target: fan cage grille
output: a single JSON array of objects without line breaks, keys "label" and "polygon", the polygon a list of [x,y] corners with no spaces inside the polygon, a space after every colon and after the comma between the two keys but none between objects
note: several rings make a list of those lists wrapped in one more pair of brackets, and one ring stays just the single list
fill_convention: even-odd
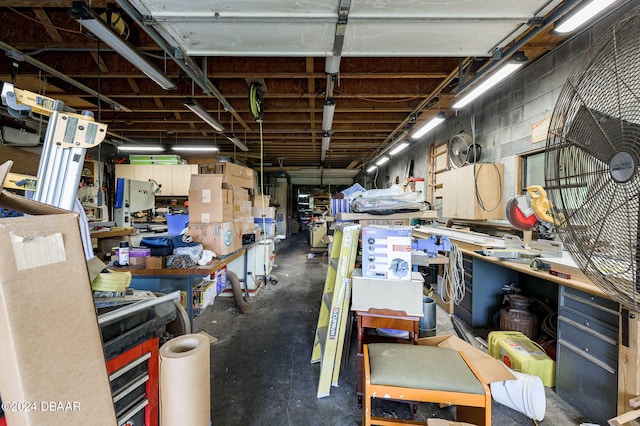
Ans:
[{"label": "fan cage grille", "polygon": [[638,172],[640,163],[640,6],[615,24],[591,48],[583,61],[569,77],[562,90],[552,115],[545,153],[545,182],[558,234],[578,265],[597,286],[620,304],[637,310],[640,306],[640,258],[638,243],[640,236],[640,177]]}]

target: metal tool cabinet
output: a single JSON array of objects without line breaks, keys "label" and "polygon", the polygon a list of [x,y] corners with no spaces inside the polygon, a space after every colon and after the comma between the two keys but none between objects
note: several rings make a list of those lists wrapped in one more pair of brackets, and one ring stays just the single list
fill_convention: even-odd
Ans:
[{"label": "metal tool cabinet", "polygon": [[493,328],[492,320],[494,313],[498,311],[502,305],[502,285],[506,283],[518,282],[519,272],[514,270],[464,254],[463,256],[465,295],[460,304],[454,307],[454,313],[467,324],[474,328]]},{"label": "metal tool cabinet", "polygon": [[608,419],[616,416],[617,404],[619,307],[617,302],[562,285],[559,290],[559,302],[556,393],[577,409],[592,422],[606,424]]}]

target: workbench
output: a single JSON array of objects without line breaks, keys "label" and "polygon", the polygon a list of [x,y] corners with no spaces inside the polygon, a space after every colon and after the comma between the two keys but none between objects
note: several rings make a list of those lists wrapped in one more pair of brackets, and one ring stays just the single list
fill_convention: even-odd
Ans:
[{"label": "workbench", "polygon": [[238,276],[240,281],[246,284],[247,276],[246,278],[247,266],[246,259],[247,247],[243,246],[242,248],[226,256],[219,258],[214,258],[211,264],[204,266],[199,266],[182,269],[160,268],[162,269],[149,269],[129,267],[121,267],[114,270],[122,272],[131,272],[132,276],[131,287],[136,289],[164,293],[169,293],[177,290],[186,291],[187,297],[186,308],[191,326],[193,330],[194,311],[192,302],[193,298],[193,287],[197,280],[214,273],[223,268],[236,259],[244,259],[244,274]]},{"label": "workbench", "polygon": [[[579,269],[554,264],[553,268],[571,275],[570,279],[550,274],[548,270],[536,270],[530,267],[529,260],[516,261],[502,260],[475,252],[486,247],[463,241],[458,241],[449,237],[458,247],[462,255],[464,270],[464,296],[458,304],[447,305],[457,317],[474,329],[495,330],[494,316],[503,306],[502,284],[517,283],[525,295],[544,301],[552,311],[557,311],[556,374],[555,390],[557,394],[577,409],[591,421],[606,425],[607,419],[615,417],[618,403],[618,374],[621,382],[626,381],[624,368],[619,366],[619,361],[624,361],[625,344],[619,340],[620,317],[619,305],[586,277]],[[436,301],[443,302],[437,296]],[[413,233],[420,235],[420,231]]]}]

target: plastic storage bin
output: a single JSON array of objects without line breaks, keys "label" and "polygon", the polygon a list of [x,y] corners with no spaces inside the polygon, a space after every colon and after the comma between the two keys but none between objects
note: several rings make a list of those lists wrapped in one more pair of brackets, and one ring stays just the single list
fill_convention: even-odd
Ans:
[{"label": "plastic storage bin", "polygon": [[272,218],[254,218],[254,224],[260,226],[262,233],[266,234],[268,238],[273,238],[275,235],[275,220]]},{"label": "plastic storage bin", "polygon": [[178,235],[187,227],[189,220],[189,215],[182,215],[166,214],[165,217],[167,222],[168,234]]}]

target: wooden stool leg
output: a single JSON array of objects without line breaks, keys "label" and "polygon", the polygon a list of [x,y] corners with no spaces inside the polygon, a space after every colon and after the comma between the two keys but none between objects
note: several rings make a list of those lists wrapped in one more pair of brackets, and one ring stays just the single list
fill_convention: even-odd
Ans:
[{"label": "wooden stool leg", "polygon": [[368,347],[364,347],[363,365],[362,378],[361,378],[363,385],[362,394],[363,392],[362,398],[364,402],[362,409],[362,426],[370,426],[371,422],[372,412],[371,413],[372,405],[372,399],[370,393],[369,395],[370,389],[369,387],[370,383],[370,371],[369,358]]}]

